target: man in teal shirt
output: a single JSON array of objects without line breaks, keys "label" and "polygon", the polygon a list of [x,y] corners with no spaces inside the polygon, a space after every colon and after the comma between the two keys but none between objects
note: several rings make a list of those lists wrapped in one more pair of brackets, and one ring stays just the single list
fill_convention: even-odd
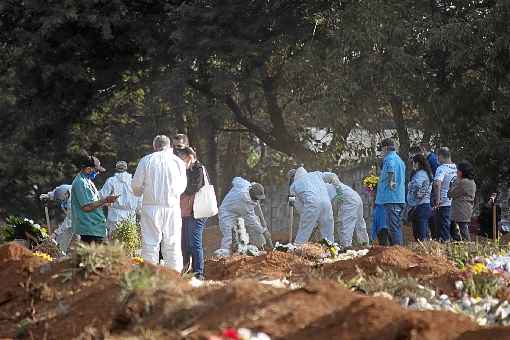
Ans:
[{"label": "man in teal shirt", "polygon": [[110,196],[101,198],[99,193],[93,182],[98,173],[105,171],[96,157],[84,155],[79,158],[78,165],[80,169],[80,173],[73,180],[71,192],[72,224],[73,232],[80,236],[82,242],[89,243],[96,242],[100,243],[104,241],[106,236],[106,218],[101,208],[107,204],[115,202],[118,196]]},{"label": "man in teal shirt", "polygon": [[380,146],[385,155],[377,189],[376,201],[375,203],[384,207],[386,221],[388,225],[389,238],[391,245],[403,245],[403,239],[400,222],[405,203],[405,164],[396,152],[395,144],[393,140],[388,138],[382,141]]}]

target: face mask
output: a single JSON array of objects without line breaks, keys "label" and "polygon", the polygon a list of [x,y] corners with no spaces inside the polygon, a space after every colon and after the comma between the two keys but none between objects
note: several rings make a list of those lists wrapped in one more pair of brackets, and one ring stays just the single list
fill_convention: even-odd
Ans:
[{"label": "face mask", "polygon": [[93,181],[97,176],[97,172],[96,171],[92,171],[88,176],[89,179]]}]

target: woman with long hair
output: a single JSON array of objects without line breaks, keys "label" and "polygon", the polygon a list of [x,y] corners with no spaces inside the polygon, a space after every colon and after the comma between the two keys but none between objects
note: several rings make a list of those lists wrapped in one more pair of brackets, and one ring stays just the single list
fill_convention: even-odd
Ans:
[{"label": "woman with long hair", "polygon": [[462,161],[457,166],[457,177],[452,182],[448,195],[452,200],[452,207],[451,216],[452,226],[451,235],[454,240],[459,241],[470,241],[469,227],[473,211],[476,189],[476,185],[474,179],[474,167],[467,161]]},{"label": "woman with long hair", "polygon": [[429,239],[429,231],[428,222],[432,212],[430,201],[433,179],[432,170],[426,158],[421,154],[417,154],[412,158],[413,166],[413,174],[408,186],[407,205],[408,203],[408,220],[412,222],[413,232],[415,239],[421,241]]}]

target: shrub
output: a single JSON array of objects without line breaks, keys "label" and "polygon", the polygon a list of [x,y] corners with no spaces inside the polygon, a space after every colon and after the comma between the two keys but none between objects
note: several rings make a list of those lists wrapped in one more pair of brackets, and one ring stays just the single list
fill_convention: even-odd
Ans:
[{"label": "shrub", "polygon": [[91,274],[97,274],[101,272],[111,272],[115,266],[127,262],[128,258],[124,249],[117,241],[109,244],[92,244],[88,245],[83,243],[78,244],[74,257],[75,264],[77,265],[86,277]]},{"label": "shrub", "polygon": [[480,298],[495,296],[498,292],[500,290],[505,287],[504,280],[499,276],[491,273],[483,272],[482,273],[474,274],[469,275],[464,281],[464,289],[471,297]]},{"label": "shrub", "polygon": [[116,226],[116,228],[112,234],[112,238],[120,242],[126,250],[130,256],[136,256],[138,251],[141,247],[141,239],[140,226],[136,222],[136,218],[133,216],[119,222]]}]

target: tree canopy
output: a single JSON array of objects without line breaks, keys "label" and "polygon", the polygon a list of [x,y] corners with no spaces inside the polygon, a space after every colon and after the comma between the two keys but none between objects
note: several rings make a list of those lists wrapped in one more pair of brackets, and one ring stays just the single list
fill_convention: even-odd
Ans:
[{"label": "tree canopy", "polygon": [[[126,159],[132,167],[143,154],[150,151],[152,138],[157,133],[187,132],[219,188],[227,188],[233,175],[239,174],[270,182],[282,177],[288,167],[300,162],[316,168],[334,168],[347,149],[346,141],[352,129],[365,129],[373,133],[389,128],[395,129],[401,152],[406,157],[411,143],[410,128],[424,132],[420,138],[437,146],[451,146],[456,160],[469,159],[475,164],[480,184],[487,190],[506,180],[509,168],[508,153],[510,98],[510,2],[497,0],[415,1],[408,0],[342,1],[193,0],[187,1],[153,0],[82,0],[48,1],[2,1],[0,8],[0,184],[3,199],[2,212],[37,208],[35,195],[62,181],[70,181],[76,169],[71,163],[72,155],[81,149],[96,153],[110,169],[116,159]],[[310,137],[307,127],[330,128],[334,139],[323,154],[311,151],[305,143]]]}]

